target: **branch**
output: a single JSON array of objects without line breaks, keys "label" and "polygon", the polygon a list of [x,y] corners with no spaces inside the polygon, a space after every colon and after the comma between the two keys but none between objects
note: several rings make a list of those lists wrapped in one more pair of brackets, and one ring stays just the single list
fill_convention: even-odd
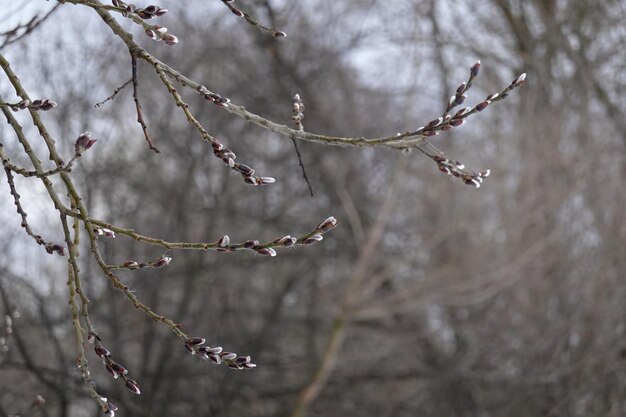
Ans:
[{"label": "branch", "polygon": [[[31,20],[24,24],[19,24],[14,28],[10,30],[0,33],[0,39],[5,38],[0,45],[0,49],[1,49],[8,45],[16,42],[22,39],[26,36],[31,33],[36,29],[44,22],[58,9],[61,4],[57,2],[57,4],[53,6],[51,10],[46,13],[43,17],[39,18],[39,15],[35,15]],[[22,33],[20,34],[20,30]]]},{"label": "branch", "polygon": [[[21,226],[26,232],[30,236],[35,240],[37,244],[43,246],[48,254],[56,253],[62,256],[64,255],[64,247],[58,244],[47,243],[41,236],[34,233],[31,228],[27,220],[27,214],[23,208],[20,201],[20,196],[15,187],[14,180],[11,169],[5,164],[5,161],[3,157],[4,170],[7,177],[7,182],[9,186],[11,195],[13,196],[15,206],[17,211],[21,218]],[[0,149],[2,149],[1,144]]]},{"label": "branch", "polygon": [[155,147],[147,129],[147,126],[144,120],[138,96],[138,88],[137,65],[137,60],[134,54],[131,53],[132,78],[133,90],[133,99],[135,103],[136,110],[137,116],[137,122],[141,125],[142,129],[145,139],[148,144],[150,149],[157,153],[161,152]]},{"label": "branch", "polygon": [[[323,235],[336,227],[338,223],[336,219],[331,216],[322,222],[314,229],[308,233],[297,238],[287,235],[275,239],[261,244],[258,240],[249,240],[239,243],[235,243],[231,244],[229,236],[225,235],[215,242],[171,242],[161,239],[142,235],[136,232],[132,229],[125,229],[96,219],[88,218],[89,223],[101,227],[93,229],[96,233],[100,228],[104,228],[105,232],[110,231],[133,238],[135,240],[169,249],[214,250],[218,252],[233,252],[237,251],[250,250],[262,255],[275,256],[276,254],[275,248],[284,248],[291,247],[295,245],[310,245],[323,240]],[[136,265],[124,266],[126,264],[111,266],[117,269],[137,269],[139,264]],[[136,261],[126,261],[132,263]]]},{"label": "branch", "polygon": [[224,5],[228,7],[231,12],[236,16],[245,19],[249,24],[269,33],[275,37],[285,37],[288,35],[286,33],[264,25],[260,23],[255,19],[245,12],[232,5],[235,0],[220,0]]},{"label": "branch", "polygon": [[132,82],[133,82],[133,78],[132,78],[128,80],[123,84],[114,90],[114,92],[103,100],[99,102],[93,106],[97,108],[100,107],[109,101],[111,101],[116,97],[119,92]]},{"label": "branch", "polygon": [[[299,131],[303,131],[304,129],[302,122],[304,115],[304,111],[305,107],[301,99],[299,94],[295,94],[293,99],[292,112],[292,119],[296,127]],[[295,149],[296,153],[301,169],[302,175],[309,189],[310,195],[312,197],[314,196],[314,192],[312,186],[308,177],[303,163],[301,154],[296,141],[293,137],[291,139]]]},{"label": "branch", "polygon": [[468,117],[482,111],[490,104],[506,98],[511,91],[522,84],[527,76],[523,74],[514,79],[512,83],[500,93],[492,94],[472,108],[464,109],[453,116],[445,113],[442,117],[414,130],[396,134],[392,136],[375,138],[353,137],[340,137],[323,135],[292,129],[250,112],[243,107],[230,102],[230,100],[210,90],[160,61],[135,42],[131,34],[121,27],[117,21],[105,10],[99,7],[93,8],[117,36],[126,44],[129,51],[150,64],[159,72],[163,72],[180,82],[184,87],[192,89],[210,102],[243,119],[275,133],[294,139],[302,140],[329,145],[364,147],[375,147],[379,146],[397,149],[408,149],[415,148],[435,161],[440,169],[445,168],[453,175],[458,176],[466,183],[475,186],[480,186],[480,182],[485,178],[484,171],[479,172],[468,170],[462,164],[450,159],[427,139],[438,134],[443,131],[462,125]]}]

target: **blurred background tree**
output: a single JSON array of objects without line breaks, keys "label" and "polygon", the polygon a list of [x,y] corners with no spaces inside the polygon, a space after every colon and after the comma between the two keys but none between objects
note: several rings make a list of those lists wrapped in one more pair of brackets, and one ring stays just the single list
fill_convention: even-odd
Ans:
[{"label": "blurred background tree", "polygon": [[[626,90],[626,3],[622,0],[600,2],[541,0],[433,0],[288,2],[275,0],[242,1],[242,8],[290,35],[279,40],[240,22],[218,2],[190,1],[168,3],[167,26],[182,40],[176,49],[152,43],[136,29],[137,39],[162,60],[267,118],[289,125],[292,95],[299,92],[306,105],[306,129],[327,134],[374,137],[413,128],[440,110],[476,58],[486,65],[468,101],[487,96],[524,70],[529,74],[526,87],[464,126],[431,140],[466,163],[491,168],[492,178],[478,191],[437,173],[428,159],[415,152],[407,156],[388,149],[347,149],[299,143],[316,196],[309,198],[291,142],[233,117],[185,92],[200,121],[260,172],[276,176],[278,183],[268,188],[249,187],[215,161],[211,149],[174,108],[153,70],[139,63],[143,111],[161,156],[147,150],[134,116],[134,104],[128,87],[111,103],[93,107],[130,76],[128,52],[91,9],[64,4],[30,36],[1,49],[34,93],[55,99],[60,105],[44,119],[69,155],[77,134],[90,129],[99,140],[96,150],[84,156],[73,174],[92,214],[170,240],[204,240],[227,234],[237,241],[253,238],[269,240],[287,231],[307,231],[317,221],[332,214],[342,223],[324,243],[267,258],[249,254],[177,252],[168,268],[119,274],[148,305],[216,342],[253,355],[258,368],[242,373],[206,364],[187,354],[167,330],[159,328],[121,299],[86,257],[81,265],[89,291],[92,319],[109,347],[142,385],[142,396],[133,396],[94,363],[92,375],[102,393],[116,400],[123,416],[509,416],[622,416],[626,414],[626,195],[625,190]],[[47,403],[32,412],[47,416],[98,415],[74,366],[75,355],[63,259],[45,256],[20,229],[8,189],[1,196],[0,305],[7,316],[18,310],[0,360],[0,417],[18,413],[40,393]],[[16,184],[29,193],[29,220],[41,231],[55,232],[56,217],[39,183],[16,177]],[[163,252],[120,237],[100,244],[108,260],[155,259]],[[11,0],[0,0],[4,22],[27,21],[35,12],[49,10],[52,4],[31,0],[18,7]],[[7,153],[19,146],[5,123],[0,130]],[[5,96],[11,89],[4,78],[0,90]]]}]

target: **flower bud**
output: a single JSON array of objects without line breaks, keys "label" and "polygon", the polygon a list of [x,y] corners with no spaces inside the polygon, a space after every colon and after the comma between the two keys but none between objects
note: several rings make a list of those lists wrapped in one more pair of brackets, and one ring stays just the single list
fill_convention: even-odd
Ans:
[{"label": "flower bud", "polygon": [[106,357],[110,356],[110,352],[105,348],[100,345],[96,345],[94,348],[95,353],[99,356],[102,357]]},{"label": "flower bud", "polygon": [[276,256],[277,253],[276,252],[273,248],[269,247],[270,248],[261,248],[257,250],[257,254],[258,252],[259,254],[273,257]]},{"label": "flower bud", "polygon": [[321,234],[317,233],[314,234],[302,240],[301,244],[306,245],[308,245],[316,243],[322,240],[323,240],[323,236]]},{"label": "flower bud", "polygon": [[527,76],[526,73],[523,73],[517,77],[512,83],[514,87],[518,87],[522,85],[525,81]]},{"label": "flower bud", "polygon": [[112,370],[119,374],[125,375],[128,374],[128,370],[123,366],[118,363],[114,362],[111,365]]},{"label": "flower bud", "polygon": [[198,337],[193,337],[189,339],[188,339],[186,343],[187,343],[190,345],[199,345],[204,344],[206,340],[204,338]]},{"label": "flower bud", "polygon": [[164,266],[169,265],[172,259],[171,257],[163,256],[153,263],[152,266],[156,268],[160,268]]},{"label": "flower bud", "polygon": [[81,152],[90,148],[94,145],[97,140],[96,139],[92,139],[89,132],[85,132],[79,136],[75,143],[75,152],[76,154],[80,154]]},{"label": "flower bud", "polygon": [[293,246],[296,242],[297,239],[288,235],[285,236],[277,240],[276,241],[277,244],[283,247],[289,247]]},{"label": "flower bud", "polygon": [[128,378],[125,382],[126,387],[133,393],[137,395],[141,394],[139,386],[136,382],[136,381],[129,379]]},{"label": "flower bud", "polygon": [[219,247],[224,247],[228,246],[230,241],[229,236],[225,235],[219,239],[217,243]]},{"label": "flower bud", "polygon": [[336,219],[332,216],[330,217],[329,217],[318,225],[316,229],[321,233],[325,233],[333,229],[337,226],[338,223]]},{"label": "flower bud", "polygon": [[478,60],[471,69],[471,77],[473,78],[477,76],[478,76],[480,70],[481,62],[482,61]]},{"label": "flower bud", "polygon": [[259,245],[261,243],[257,240],[249,240],[245,242],[244,241],[243,246],[244,248],[249,249],[253,248]]},{"label": "flower bud", "polygon": [[138,268],[139,264],[135,261],[128,261],[124,262],[123,266],[127,268],[134,269]]},{"label": "flower bud", "polygon": [[163,36],[163,40],[166,44],[170,45],[174,45],[178,43],[179,39],[175,36],[170,34],[167,34]]},{"label": "flower bud", "polygon": [[237,356],[237,354],[232,352],[222,352],[220,355],[222,359],[226,361],[230,361],[236,358]]}]

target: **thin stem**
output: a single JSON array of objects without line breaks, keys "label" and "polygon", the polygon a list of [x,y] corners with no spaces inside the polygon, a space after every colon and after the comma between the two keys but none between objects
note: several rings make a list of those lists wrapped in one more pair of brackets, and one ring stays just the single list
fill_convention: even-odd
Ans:
[{"label": "thin stem", "polygon": [[128,80],[123,84],[115,89],[111,95],[107,97],[103,100],[99,102],[93,106],[97,108],[100,107],[109,101],[112,101],[118,94],[120,92],[128,85],[132,82],[134,82],[132,78]]},{"label": "thin stem", "polygon": [[135,103],[136,110],[137,116],[137,121],[141,126],[145,139],[148,144],[150,149],[157,153],[161,152],[155,147],[147,129],[147,125],[144,120],[142,111],[141,106],[139,102],[138,91],[139,86],[137,72],[137,60],[135,55],[131,53],[132,78],[133,90],[133,99]]}]

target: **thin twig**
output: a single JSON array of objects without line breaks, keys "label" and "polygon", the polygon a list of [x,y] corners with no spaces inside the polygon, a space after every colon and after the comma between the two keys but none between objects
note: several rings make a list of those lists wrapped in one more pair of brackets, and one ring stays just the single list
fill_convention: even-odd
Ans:
[{"label": "thin twig", "polygon": [[337,146],[373,147],[381,146],[399,149],[417,148],[420,152],[435,160],[439,169],[446,173],[456,174],[467,184],[479,186],[485,171],[475,171],[467,169],[456,161],[447,158],[444,153],[431,143],[428,138],[437,134],[441,131],[458,126],[468,117],[481,111],[489,104],[505,98],[512,89],[522,84],[526,74],[520,75],[504,90],[499,94],[493,94],[473,108],[468,108],[467,112],[453,116],[454,122],[444,121],[435,125],[428,124],[415,130],[409,130],[391,136],[375,138],[327,136],[294,129],[277,123],[246,110],[243,106],[239,106],[222,97],[170,67],[150,54],[133,40],[132,35],[121,26],[111,15],[101,8],[95,7],[94,9],[117,36],[125,42],[129,50],[142,59],[174,78],[185,87],[192,89],[206,99],[223,108],[227,111],[245,120],[268,130],[290,138]]},{"label": "thin twig", "polygon": [[62,172],[70,172],[74,163],[78,159],[75,155],[68,163],[57,168],[50,170],[41,172],[36,170],[28,170],[22,167],[20,167],[10,162],[10,160],[6,154],[3,149],[3,145],[4,144],[0,143],[0,158],[5,168],[25,177],[37,177],[41,178],[43,177],[47,177],[58,174]]},{"label": "thin twig", "polygon": [[[236,155],[233,151],[227,148],[218,140],[209,133],[191,112],[189,108],[189,104],[185,102],[165,73],[160,65],[156,65],[155,69],[167,89],[174,99],[178,108],[182,110],[186,117],[188,122],[199,132],[203,139],[211,144],[215,156],[221,160],[234,171],[242,175],[244,182],[253,185],[264,185],[274,183],[275,179],[272,177],[267,177],[255,176],[255,170],[251,167],[245,164],[235,162]],[[228,105],[226,100],[222,105]]]},{"label": "thin twig", "polygon": [[[61,5],[61,3],[57,3],[44,16],[38,19],[39,15],[36,15],[28,22],[24,24],[19,24],[14,28],[4,32],[0,34],[0,38],[4,36],[4,41],[0,45],[0,49],[8,45],[18,41],[34,31],[34,30],[49,18]],[[17,35],[20,30],[24,30],[21,34]]]},{"label": "thin twig", "polygon": [[[290,247],[296,245],[308,245],[322,240],[323,234],[333,229],[338,223],[334,217],[330,217],[317,225],[315,229],[297,238],[289,235],[282,236],[273,240],[262,243],[257,240],[248,240],[243,242],[231,244],[228,236],[224,236],[215,242],[171,242],[156,238],[139,234],[132,229],[126,229],[92,218],[88,218],[89,223],[112,231],[121,235],[127,236],[135,240],[169,249],[208,250],[214,250],[220,252],[230,252],[246,250],[251,250],[264,255],[269,255],[272,253],[265,253],[265,250],[284,247]],[[73,215],[78,216],[79,214],[72,212]],[[121,268],[118,264],[115,268]],[[134,269],[126,266],[127,269]]]},{"label": "thin twig", "polygon": [[79,279],[79,271],[76,259],[77,254],[75,244],[71,237],[69,227],[67,221],[67,217],[61,213],[60,215],[66,243],[68,246],[68,279],[69,303],[72,314],[72,322],[75,333],[75,344],[78,352],[77,365],[83,377],[83,381],[87,386],[91,396],[99,405],[103,411],[107,410],[107,401],[97,392],[95,383],[91,378],[91,374],[85,352],[83,336],[84,331],[80,322],[81,317],[76,299],[77,295],[79,296],[82,304],[82,317],[89,330],[92,329],[87,310],[87,305],[88,301],[77,283]]},{"label": "thin twig", "polygon": [[299,163],[301,169],[302,175],[308,187],[310,194],[311,197],[314,197],[314,192],[311,184],[306,172],[305,167],[303,163],[302,158],[297,142],[294,138],[290,138],[294,146]]},{"label": "thin twig", "polygon": [[137,59],[135,55],[131,52],[132,78],[131,78],[133,86],[133,98],[135,103],[137,116],[137,122],[141,125],[144,135],[145,139],[149,146],[149,148],[157,153],[161,152],[155,147],[147,129],[147,126],[144,120],[138,96],[138,88],[137,63]]},{"label": "thin twig", "polygon": [[[305,107],[301,98],[299,94],[295,94],[293,99],[292,112],[292,119],[298,131],[304,131],[304,127],[302,121],[304,117],[304,111]],[[309,189],[310,195],[312,198],[314,195],[313,189],[308,177],[303,163],[301,154],[297,143],[295,139],[291,138],[293,144],[295,149],[296,153],[301,169],[303,177]]]},{"label": "thin twig", "polygon": [[128,80],[123,84],[114,90],[114,92],[103,100],[95,104],[94,107],[98,108],[99,107],[103,105],[109,101],[111,101],[116,97],[119,92],[132,82],[133,82],[133,78],[132,78]]},{"label": "thin twig", "polygon": [[20,196],[16,190],[13,177],[12,172],[9,168],[5,167],[4,169],[7,177],[7,182],[9,186],[11,195],[13,196],[15,206],[17,211],[21,218],[21,225],[29,236],[30,236],[35,240],[37,244],[43,246],[48,253],[51,254],[56,253],[62,256],[64,255],[64,250],[63,246],[46,242],[40,235],[36,235],[32,230],[27,220],[27,214],[23,208],[20,201]]},{"label": "thin twig", "polygon": [[224,5],[228,7],[231,12],[236,16],[245,19],[249,24],[269,33],[275,37],[284,37],[288,35],[285,32],[276,30],[276,29],[266,26],[262,24],[254,18],[247,13],[236,7],[232,5],[233,0],[221,0]]}]

